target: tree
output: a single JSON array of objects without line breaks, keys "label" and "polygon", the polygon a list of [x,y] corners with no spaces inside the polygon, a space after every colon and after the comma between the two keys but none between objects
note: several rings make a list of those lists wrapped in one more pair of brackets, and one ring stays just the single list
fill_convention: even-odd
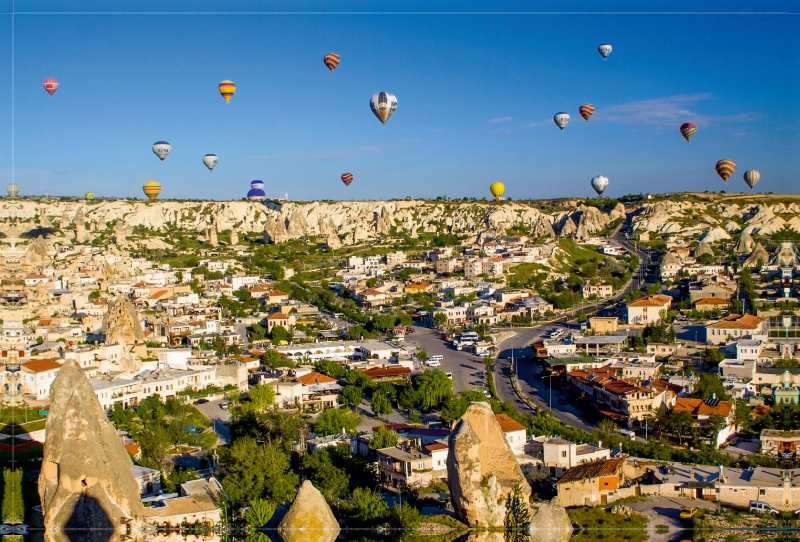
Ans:
[{"label": "tree", "polygon": [[530,512],[528,506],[522,494],[520,485],[516,484],[507,498],[506,507],[505,527],[508,534],[507,540],[510,542],[524,542],[529,540],[528,528],[530,523]]},{"label": "tree", "polygon": [[399,440],[398,434],[391,430],[385,428],[385,427],[382,423],[378,430],[369,441],[369,447],[371,450],[375,450],[392,447],[396,446]]},{"label": "tree", "polygon": [[3,522],[13,524],[22,523],[24,519],[25,504],[23,499],[22,488],[22,481],[23,469],[4,469],[4,489],[2,507]]},{"label": "tree", "polygon": [[193,480],[199,479],[199,475],[194,468],[189,468],[187,469],[177,469],[171,472],[168,477],[164,478],[166,491],[170,493],[175,491],[178,485]]},{"label": "tree", "polygon": [[94,290],[88,295],[88,299],[91,300],[97,299],[101,297],[101,292],[98,290]]},{"label": "tree", "polygon": [[289,333],[283,326],[277,325],[272,328],[271,333],[270,333],[273,345],[278,345],[282,342],[288,342],[289,338]]},{"label": "tree", "polygon": [[367,523],[384,518],[387,514],[389,510],[388,505],[382,499],[380,495],[369,489],[361,487],[354,489],[350,497],[350,501],[355,509],[354,518],[362,523]]},{"label": "tree", "polygon": [[432,370],[423,373],[416,378],[414,384],[420,396],[423,408],[429,410],[440,405],[452,394],[453,384],[444,372],[439,370]]},{"label": "tree", "polygon": [[407,385],[400,393],[398,397],[398,405],[404,408],[408,408],[408,409],[416,407],[420,402],[420,396],[418,392],[411,385]]},{"label": "tree", "polygon": [[340,395],[340,397],[344,403],[353,407],[358,406],[361,402],[363,398],[363,390],[361,387],[350,385],[344,387]]},{"label": "tree", "polygon": [[438,329],[446,325],[448,319],[446,314],[440,311],[435,313],[433,317],[434,324]]},{"label": "tree", "polygon": [[705,373],[699,379],[695,391],[695,395],[699,398],[705,400],[714,397],[720,400],[727,400],[728,396],[727,391],[718,376],[712,373]]},{"label": "tree", "polygon": [[154,461],[158,466],[164,476],[168,476],[171,466],[171,462],[169,456],[169,451],[172,446],[172,443],[166,428],[159,423],[152,423],[147,425],[139,438],[139,442],[143,457]]},{"label": "tree", "polygon": [[339,379],[344,378],[348,371],[340,364],[331,360],[320,360],[314,364],[314,371],[324,374],[332,378]]},{"label": "tree", "polygon": [[327,448],[306,456],[304,466],[310,473],[309,478],[317,489],[321,492],[328,502],[337,504],[339,497],[345,494],[348,488],[350,479],[343,469],[337,468],[333,463]]},{"label": "tree", "polygon": [[725,354],[721,352],[716,348],[709,348],[702,353],[701,357],[704,363],[705,364],[710,367],[715,367],[719,365],[719,363],[725,359]]},{"label": "tree", "polygon": [[374,414],[380,418],[381,415],[388,416],[392,411],[391,401],[385,394],[380,391],[377,391],[373,393],[371,401],[371,407]]},{"label": "tree", "polygon": [[328,408],[322,411],[315,421],[313,427],[315,432],[323,436],[335,434],[340,434],[343,430],[348,433],[354,433],[361,421],[361,416],[347,409]]},{"label": "tree", "polygon": [[392,530],[404,532],[410,531],[416,528],[420,521],[420,514],[418,510],[406,502],[393,506],[389,511],[388,518],[388,522]]},{"label": "tree", "polygon": [[357,370],[351,370],[346,374],[345,379],[346,384],[349,385],[356,386],[363,389],[370,389],[374,387],[374,384],[372,378],[366,375],[363,371]]},{"label": "tree", "polygon": [[706,423],[706,426],[709,432],[709,437],[711,441],[712,445],[716,447],[716,443],[717,437],[719,433],[727,424],[726,419],[722,416],[713,412],[709,417]]},{"label": "tree", "polygon": [[230,503],[237,509],[256,499],[265,499],[274,504],[282,504],[292,498],[299,480],[297,475],[291,471],[289,455],[272,444],[259,445],[254,438],[246,437],[234,441],[230,449],[220,448],[219,473],[222,485]]},{"label": "tree", "polygon": [[392,314],[381,314],[373,317],[374,326],[378,329],[382,330],[386,330],[391,329],[395,327],[396,320],[396,316]]},{"label": "tree", "polygon": [[265,354],[263,358],[263,363],[270,366],[274,368],[275,367],[275,363],[281,361],[282,357],[278,351],[274,349],[268,349]]},{"label": "tree", "polygon": [[449,397],[442,407],[440,418],[447,423],[451,423],[460,418],[465,413],[471,402],[486,402],[486,397],[482,392],[474,390],[461,392],[457,395],[453,395]]},{"label": "tree", "polygon": [[262,410],[274,403],[276,392],[275,388],[273,386],[262,384],[258,384],[249,388],[249,393],[250,401],[253,408],[258,411]]},{"label": "tree", "polygon": [[266,525],[270,521],[277,507],[266,499],[255,499],[250,501],[248,510],[245,513],[245,520],[248,526],[254,529],[260,528]]}]

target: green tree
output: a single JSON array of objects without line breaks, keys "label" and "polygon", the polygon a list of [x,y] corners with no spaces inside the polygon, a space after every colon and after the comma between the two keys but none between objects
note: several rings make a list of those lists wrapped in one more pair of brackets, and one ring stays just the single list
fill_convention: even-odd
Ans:
[{"label": "green tree", "polygon": [[394,328],[396,324],[397,319],[395,315],[391,314],[381,314],[373,317],[373,323],[376,328],[382,330],[386,330]]},{"label": "green tree", "polygon": [[250,401],[253,408],[258,411],[262,410],[273,404],[276,396],[276,391],[273,386],[262,384],[258,384],[249,388],[249,393]]},{"label": "green tree", "polygon": [[400,393],[398,397],[398,405],[404,408],[413,408],[420,404],[421,399],[419,393],[411,385],[407,385]]},{"label": "green tree", "polygon": [[346,493],[349,485],[349,477],[344,470],[336,467],[333,463],[330,455],[327,449],[322,450],[306,456],[304,466],[309,472],[309,477],[313,484],[322,494],[329,503],[338,504],[338,498]]},{"label": "green tree", "polygon": [[388,429],[382,424],[381,424],[378,430],[369,441],[369,447],[371,450],[375,450],[392,447],[396,446],[399,440],[398,434],[393,431]]},{"label": "green tree", "polygon": [[354,433],[361,421],[361,416],[347,409],[328,408],[322,411],[315,421],[313,427],[315,432],[323,436],[335,434],[340,434],[343,428],[348,433]]},{"label": "green tree", "polygon": [[343,403],[354,407],[358,406],[361,402],[363,398],[363,390],[361,387],[350,385],[344,387],[340,395],[341,400],[342,399]]},{"label": "green tree", "polygon": [[719,433],[727,424],[726,419],[722,416],[713,412],[709,417],[706,423],[706,428],[707,428],[712,445],[716,447],[716,440]]},{"label": "green tree", "polygon": [[434,324],[437,328],[441,328],[446,325],[448,320],[447,315],[443,312],[436,312],[433,317]]},{"label": "green tree", "polygon": [[388,505],[382,499],[380,495],[369,489],[360,487],[354,489],[350,497],[350,501],[355,509],[354,515],[355,519],[362,523],[369,523],[384,518],[387,514],[389,510]]},{"label": "green tree", "polygon": [[709,348],[700,355],[705,365],[710,367],[714,367],[718,366],[720,362],[726,358],[725,354],[721,352],[716,348]]},{"label": "green tree", "polygon": [[453,386],[452,382],[442,370],[433,370],[424,372],[415,379],[414,384],[421,398],[422,407],[427,410],[437,407],[441,404],[452,394]]},{"label": "green tree", "polygon": [[171,493],[175,491],[178,485],[193,480],[201,478],[194,468],[184,469],[179,469],[179,468],[172,471],[168,476],[164,478],[165,483],[164,485],[167,492]]},{"label": "green tree", "polygon": [[130,423],[136,416],[136,412],[131,409],[126,409],[119,403],[115,403],[112,413],[111,420],[117,430],[127,430]]},{"label": "green tree", "polygon": [[705,400],[714,397],[720,400],[727,400],[728,396],[727,391],[718,376],[712,373],[707,373],[700,376],[694,394],[699,398]]},{"label": "green tree", "polygon": [[275,367],[275,363],[281,361],[282,357],[278,351],[274,349],[268,349],[265,354],[263,358],[263,363],[270,366],[274,368]]},{"label": "green tree", "polygon": [[23,500],[22,487],[22,481],[23,469],[18,469],[14,470],[8,469],[4,469],[4,488],[2,508],[3,522],[13,524],[18,523],[22,523],[24,519],[25,504]]},{"label": "green tree", "polygon": [[101,297],[101,292],[98,290],[94,290],[88,295],[88,299],[90,300],[97,299]]},{"label": "green tree", "polygon": [[289,332],[283,326],[277,325],[272,328],[270,335],[272,340],[272,345],[278,345],[282,342],[288,342],[289,338]]},{"label": "green tree", "polygon": [[510,542],[522,542],[530,540],[528,529],[530,522],[530,512],[528,506],[522,494],[520,485],[516,484],[507,498],[506,505],[506,515],[504,523],[507,534],[507,540]]},{"label": "green tree", "polygon": [[336,379],[340,379],[345,377],[347,373],[346,369],[340,364],[331,360],[319,360],[314,365],[314,370],[320,373]]},{"label": "green tree", "polygon": [[372,396],[371,403],[371,407],[374,414],[380,418],[381,415],[388,416],[392,411],[391,401],[382,391],[375,391]]},{"label": "green tree", "polygon": [[233,508],[239,508],[256,499],[265,499],[274,504],[282,504],[292,498],[298,483],[298,476],[290,470],[289,455],[272,444],[259,445],[254,438],[246,437],[234,441],[230,448],[219,448],[220,456],[218,473],[221,478],[221,484]]},{"label": "green tree", "polygon": [[250,501],[248,510],[245,513],[245,520],[248,526],[254,529],[260,528],[266,525],[270,520],[274,514],[276,506],[268,500],[259,498]]},{"label": "green tree", "polygon": [[418,510],[406,502],[404,502],[400,505],[395,505],[389,510],[388,517],[388,522],[391,529],[396,531],[407,532],[415,529],[420,522],[420,514]]},{"label": "green tree", "polygon": [[372,378],[366,375],[363,371],[357,370],[351,370],[346,374],[345,379],[346,384],[349,385],[356,386],[363,389],[370,389],[374,387],[374,384]]},{"label": "green tree", "polygon": [[475,390],[460,392],[459,394],[450,396],[443,405],[440,416],[441,420],[447,423],[451,423],[460,418],[465,413],[471,402],[486,402],[486,397],[482,392]]}]

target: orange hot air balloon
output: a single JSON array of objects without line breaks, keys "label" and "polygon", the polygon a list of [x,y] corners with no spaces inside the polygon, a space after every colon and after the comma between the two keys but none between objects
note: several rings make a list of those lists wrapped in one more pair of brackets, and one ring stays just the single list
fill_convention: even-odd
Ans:
[{"label": "orange hot air balloon", "polygon": [[151,180],[144,183],[143,187],[143,191],[147,197],[151,200],[155,200],[161,192],[161,184],[154,180]]},{"label": "orange hot air balloon", "polygon": [[332,73],[336,67],[337,67],[340,61],[339,55],[335,53],[327,53],[324,58],[324,63]]},{"label": "orange hot air balloon", "polygon": [[223,80],[219,85],[219,91],[222,96],[228,103],[235,92],[236,88],[235,84],[229,80]]}]

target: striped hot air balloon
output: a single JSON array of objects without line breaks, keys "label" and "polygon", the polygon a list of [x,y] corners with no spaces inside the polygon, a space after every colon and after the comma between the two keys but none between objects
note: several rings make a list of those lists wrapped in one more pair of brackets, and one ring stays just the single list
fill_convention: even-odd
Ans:
[{"label": "striped hot air balloon", "polygon": [[352,183],[353,179],[353,174],[351,173],[343,173],[341,177],[342,182],[347,186],[348,186]]},{"label": "striped hot air balloon", "polygon": [[235,84],[229,80],[223,80],[219,85],[219,91],[222,96],[228,103],[233,95],[234,95],[236,88]]},{"label": "striped hot air balloon", "polygon": [[59,84],[55,78],[48,78],[44,80],[43,85],[45,89],[49,94],[52,97],[58,88]]},{"label": "striped hot air balloon", "polygon": [[735,164],[732,160],[724,159],[717,162],[715,166],[715,169],[719,176],[726,182],[731,176],[734,172],[735,168]]},{"label": "striped hot air balloon", "polygon": [[143,191],[147,197],[151,200],[155,200],[161,192],[161,184],[154,180],[151,180],[144,183],[143,187]]},{"label": "striped hot air balloon", "polygon": [[329,53],[324,56],[324,63],[328,68],[332,73],[340,62],[340,58],[338,54],[334,53]]},{"label": "striped hot air balloon", "polygon": [[749,170],[744,173],[743,178],[745,182],[752,190],[759,181],[760,179],[760,173],[755,170]]},{"label": "striped hot air balloon", "polygon": [[690,141],[695,134],[697,129],[696,125],[692,123],[685,123],[680,126],[680,131],[683,137],[686,139],[687,143]]},{"label": "striped hot air balloon", "polygon": [[579,109],[580,115],[588,122],[589,118],[593,115],[595,109],[593,105],[589,104],[583,104]]}]

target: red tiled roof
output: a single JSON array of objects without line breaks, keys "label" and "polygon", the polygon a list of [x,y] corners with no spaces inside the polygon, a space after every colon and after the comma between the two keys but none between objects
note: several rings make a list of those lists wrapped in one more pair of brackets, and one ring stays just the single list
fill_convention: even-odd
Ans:
[{"label": "red tiled roof", "polygon": [[435,451],[439,450],[448,449],[448,445],[441,443],[434,443],[423,447],[430,452],[431,451]]},{"label": "red tiled roof", "polygon": [[32,360],[21,365],[31,371],[37,373],[61,368],[61,364],[48,359],[38,359]]},{"label": "red tiled roof", "polygon": [[526,430],[525,426],[505,414],[496,414],[496,419],[500,425],[502,432],[507,433],[517,431],[524,431]]},{"label": "red tiled roof", "polygon": [[323,374],[311,371],[311,372],[307,374],[296,378],[295,380],[305,385],[314,385],[322,383],[329,383],[336,382],[336,380]]},{"label": "red tiled roof", "polygon": [[687,398],[677,398],[673,410],[689,412],[692,416],[716,414],[727,418],[730,414],[733,407],[733,403],[729,401],[720,401],[717,405],[712,407],[701,399]]},{"label": "red tiled roof", "polygon": [[396,376],[411,375],[411,369],[404,367],[389,367],[387,368],[375,368],[364,370],[364,374],[372,378],[378,378],[392,376]]},{"label": "red tiled roof", "polygon": [[267,320],[277,320],[288,319],[289,317],[288,315],[278,312],[280,313],[274,313],[268,316],[267,315]]},{"label": "red tiled roof", "polygon": [[715,323],[708,326],[708,328],[725,329],[745,329],[752,330],[757,328],[765,319],[751,315],[737,315],[731,315]]}]

